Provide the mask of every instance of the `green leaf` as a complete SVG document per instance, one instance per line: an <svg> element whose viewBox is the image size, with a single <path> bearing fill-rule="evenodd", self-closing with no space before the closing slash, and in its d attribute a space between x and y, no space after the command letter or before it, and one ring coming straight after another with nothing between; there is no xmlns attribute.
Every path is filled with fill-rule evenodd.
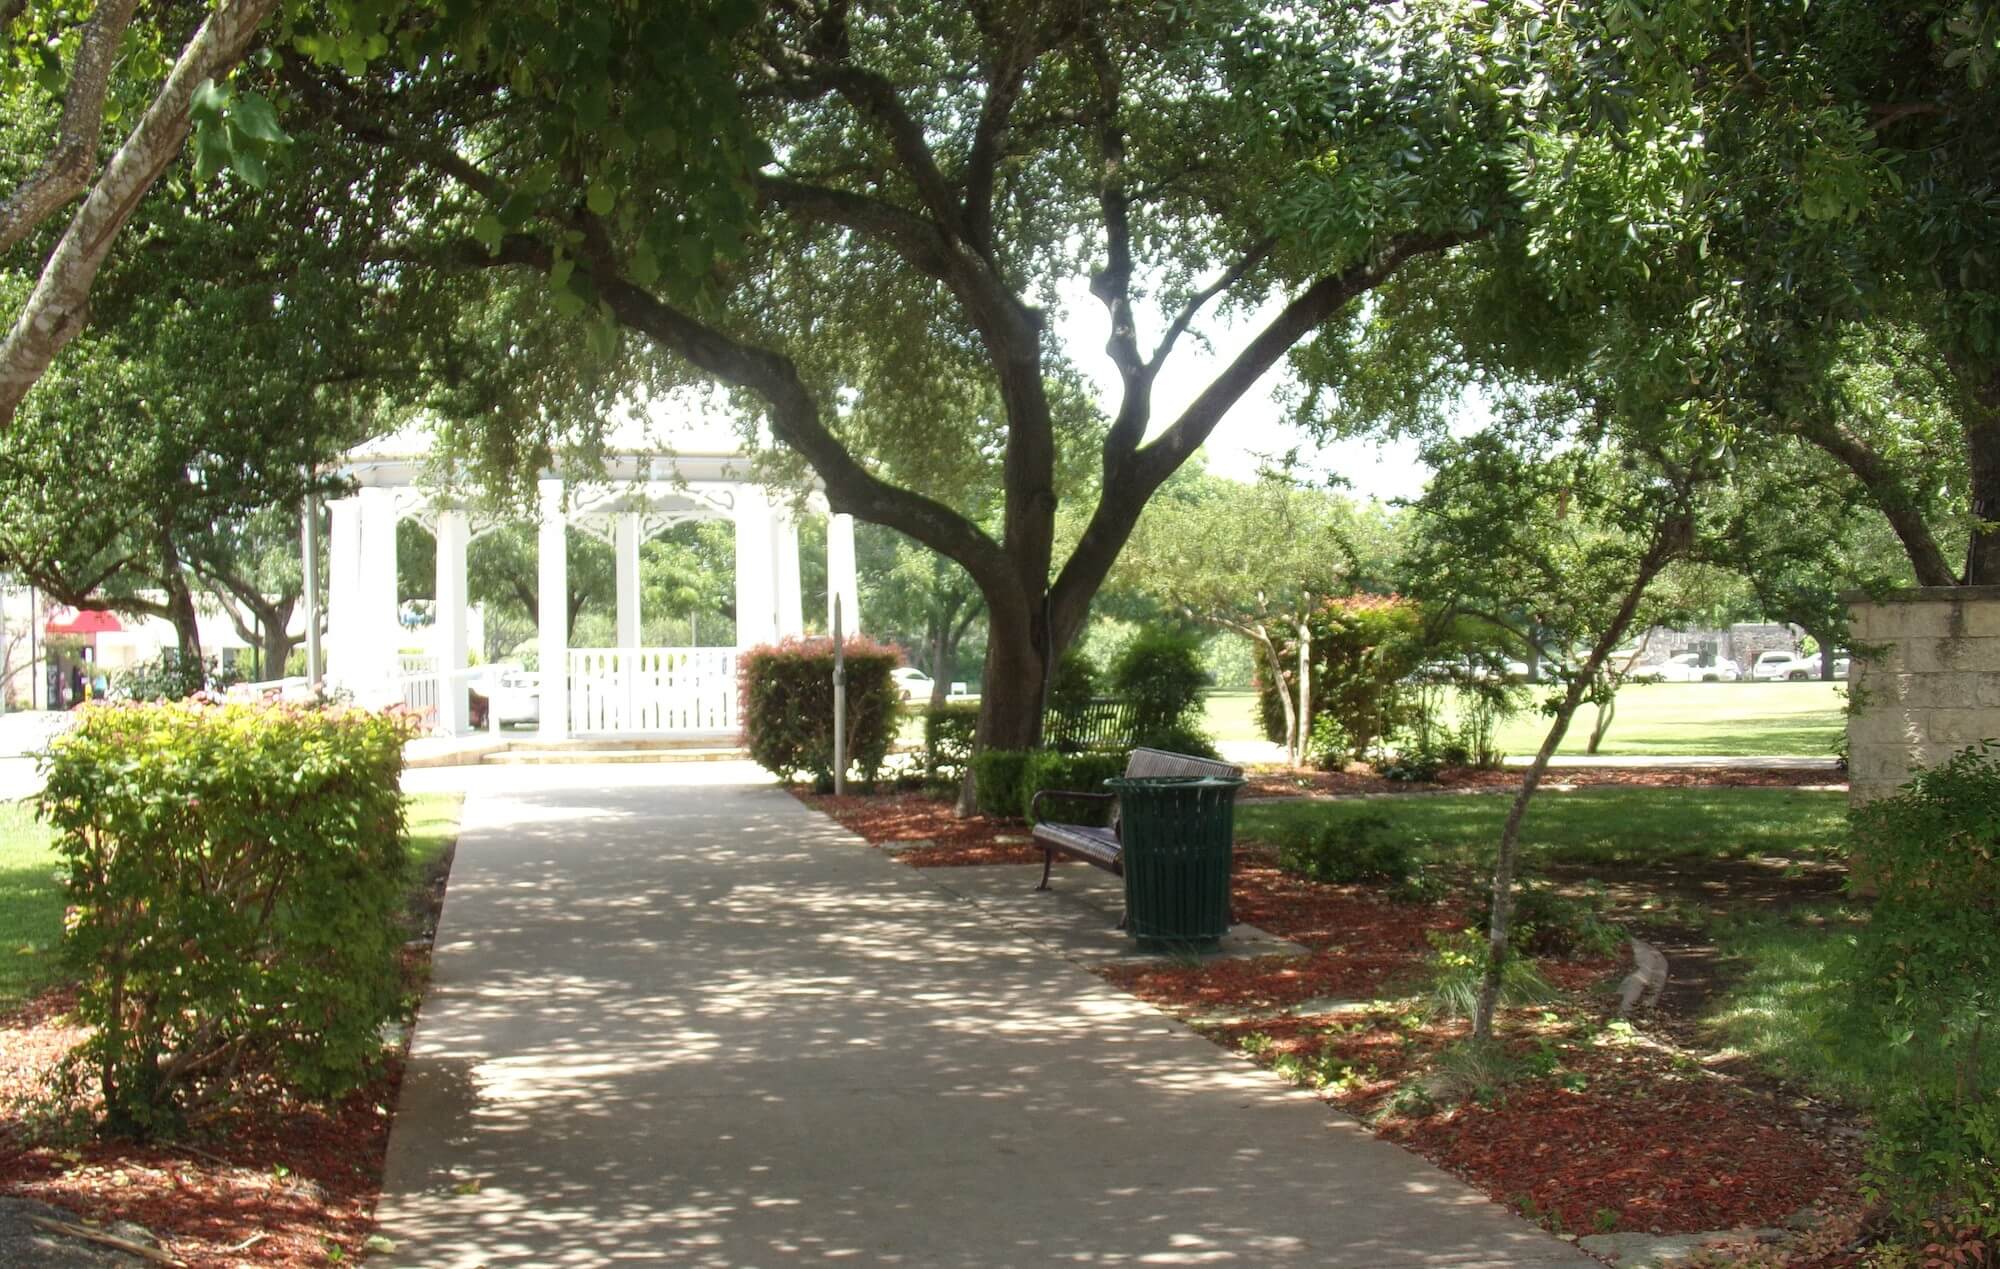
<svg viewBox="0 0 2000 1269"><path fill-rule="evenodd" d="M498 252L505 230L500 220L494 215L489 213L481 216L476 220L472 228L473 236L491 253Z"/></svg>
<svg viewBox="0 0 2000 1269"><path fill-rule="evenodd" d="M289 145L292 139L280 128L271 104L261 94L249 93L238 99L231 113L231 122L240 133L257 141L274 145Z"/></svg>
<svg viewBox="0 0 2000 1269"><path fill-rule="evenodd" d="M616 204L616 192L604 183L592 182L588 189L586 197L586 205L593 214L601 216L609 213Z"/></svg>
<svg viewBox="0 0 2000 1269"><path fill-rule="evenodd" d="M227 86L219 85L212 78L203 80L197 87L190 101L190 114L195 120L220 117L229 105L231 94Z"/></svg>
<svg viewBox="0 0 2000 1269"><path fill-rule="evenodd" d="M226 128L220 120L210 119L198 125L195 132L195 177L197 184L205 184L230 165L232 157Z"/></svg>
<svg viewBox="0 0 2000 1269"><path fill-rule="evenodd" d="M257 155L254 150L246 147L236 147L230 151L230 167L233 172L253 188L261 190L268 185L268 169L262 158Z"/></svg>

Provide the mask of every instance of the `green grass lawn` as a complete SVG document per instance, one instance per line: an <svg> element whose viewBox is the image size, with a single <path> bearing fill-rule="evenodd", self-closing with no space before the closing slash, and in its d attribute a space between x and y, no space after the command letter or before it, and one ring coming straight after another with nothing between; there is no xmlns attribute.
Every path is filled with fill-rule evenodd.
<svg viewBox="0 0 2000 1269"><path fill-rule="evenodd" d="M1753 788L1602 788L1540 794L1530 808L1523 832L1523 860L1528 867L1550 863L1631 865L1676 858L1741 858L1760 854L1810 858L1845 849L1845 794L1835 792ZM1356 802L1295 802L1241 805L1236 812L1237 838L1271 840L1333 817L1382 814L1427 848L1430 858L1448 865L1486 864L1497 840L1512 798L1503 795L1423 795Z"/></svg>
<svg viewBox="0 0 2000 1269"><path fill-rule="evenodd" d="M1837 691L1843 684L1815 682L1745 684L1629 684L1618 693L1615 719L1599 752L1608 755L1829 756L1845 725L1844 701ZM1216 693L1204 698L1204 725L1216 741L1265 740L1256 712L1256 697L1248 692ZM1538 749L1549 723L1536 706L1550 689L1536 686L1531 704L1498 727L1499 747L1508 755L1531 756ZM1587 706L1576 717L1558 753L1583 755L1595 717L1594 710Z"/></svg>
<svg viewBox="0 0 2000 1269"><path fill-rule="evenodd" d="M48 829L34 817L31 802L0 802L0 1013L6 1012L62 977L58 954L64 906L63 890L56 878L57 859L50 846ZM456 839L463 800L459 794L421 794L408 798L412 878L419 877Z"/></svg>
<svg viewBox="0 0 2000 1269"><path fill-rule="evenodd" d="M1829 756L1845 725L1844 701L1838 692L1845 684L1817 682L1744 684L1630 684L1618 691L1616 716L1599 752L1603 754ZM1547 732L1547 719L1530 707L1500 726L1498 738L1504 752L1531 757ZM1587 705L1576 717L1558 753L1584 754L1596 712Z"/></svg>
<svg viewBox="0 0 2000 1269"><path fill-rule="evenodd" d="M35 818L31 802L0 802L0 1013L9 1010L60 976L55 951L61 936L64 903L61 887L55 879L56 859L49 845L49 830Z"/></svg>

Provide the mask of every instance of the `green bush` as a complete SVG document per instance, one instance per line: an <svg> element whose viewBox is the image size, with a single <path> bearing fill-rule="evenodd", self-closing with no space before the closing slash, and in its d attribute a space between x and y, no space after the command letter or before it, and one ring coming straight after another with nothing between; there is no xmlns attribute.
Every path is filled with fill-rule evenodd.
<svg viewBox="0 0 2000 1269"><path fill-rule="evenodd" d="M241 671L233 666L225 667L214 656L197 663L183 657L177 649L163 649L155 659L135 664L114 676L110 685L110 695L116 699L139 701L183 700L203 690L220 691L245 680ZM206 669L206 682L200 669L204 665Z"/></svg>
<svg viewBox="0 0 2000 1269"><path fill-rule="evenodd" d="M1199 639L1170 631L1147 631L1130 640L1109 671L1113 693L1132 706L1134 745L1188 752L1192 744L1203 753L1213 753L1208 738L1200 732L1201 698L1209 683Z"/></svg>
<svg viewBox="0 0 2000 1269"><path fill-rule="evenodd" d="M1018 812L1032 823L1037 819L1031 808L1036 793L1048 790L1104 793L1103 781L1123 775L1127 762L1127 755L1111 753L1066 754L1047 751L1029 753L1020 778L1021 798ZM1111 804L1062 799L1049 808L1051 818L1060 822L1102 825L1109 822Z"/></svg>
<svg viewBox="0 0 2000 1269"><path fill-rule="evenodd" d="M1050 712L1067 712L1080 710L1088 706L1097 696L1100 674L1093 660L1079 647L1072 647L1061 654L1049 687L1048 708Z"/></svg>
<svg viewBox="0 0 2000 1269"><path fill-rule="evenodd" d="M1895 797L1875 801L1854 814L1857 872L1878 890L1873 912L1857 941L1850 995L1856 1015L1847 1024L1881 1036L1897 1058L1898 1078L1877 1089L1867 1180L1907 1235L1916 1236L1927 1221L1949 1232L1972 1231L1989 1239L2000 1235L2000 1003L2000 759L2000 749L1988 741L1920 773Z"/></svg>
<svg viewBox="0 0 2000 1269"><path fill-rule="evenodd" d="M1417 869L1414 849L1406 832L1381 813L1367 811L1335 815L1300 826L1279 840L1279 867L1315 881L1342 884L1373 882L1401 883Z"/></svg>
<svg viewBox="0 0 2000 1269"><path fill-rule="evenodd" d="M971 759L980 706L971 702L953 702L926 708L923 715L924 778L936 782L954 781L962 776Z"/></svg>
<svg viewBox="0 0 2000 1269"><path fill-rule="evenodd" d="M1021 789L1031 751L987 750L975 754L972 760L977 810L983 815L999 818L1013 818L1021 813L1023 805Z"/></svg>
<svg viewBox="0 0 2000 1269"><path fill-rule="evenodd" d="M378 1027L398 1009L407 851L400 778L407 719L346 708L194 702L89 706L51 747L40 805L66 869L70 913L64 953L82 981L78 1012L93 1029L74 1059L98 1079L108 1130L142 1136L173 1131L190 1105L227 1092L236 1073L251 1068L304 1096L330 1098L364 1081L381 1050Z"/></svg>
<svg viewBox="0 0 2000 1269"><path fill-rule="evenodd" d="M744 742L754 760L786 782L805 772L821 785L830 784L833 774L833 695L834 645L830 637L794 638L745 650L739 658L739 696ZM890 675L902 659L894 649L857 636L846 641L846 755L865 783L874 783L895 735L901 698Z"/></svg>

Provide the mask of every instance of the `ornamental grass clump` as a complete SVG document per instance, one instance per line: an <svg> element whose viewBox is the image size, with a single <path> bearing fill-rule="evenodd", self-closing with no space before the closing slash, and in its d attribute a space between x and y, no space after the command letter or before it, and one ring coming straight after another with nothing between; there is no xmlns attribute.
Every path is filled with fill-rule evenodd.
<svg viewBox="0 0 2000 1269"><path fill-rule="evenodd" d="M230 1092L250 1071L303 1098L332 1098L367 1080L381 1054L380 1026L398 1012L402 990L398 965L408 852L400 780L407 719L349 708L199 700L86 707L48 753L40 813L53 827L69 890L64 953L81 980L79 1012L93 1034L71 1057L68 1082L73 1095L95 1080L107 1133L141 1137L172 1134L199 1108Z"/></svg>

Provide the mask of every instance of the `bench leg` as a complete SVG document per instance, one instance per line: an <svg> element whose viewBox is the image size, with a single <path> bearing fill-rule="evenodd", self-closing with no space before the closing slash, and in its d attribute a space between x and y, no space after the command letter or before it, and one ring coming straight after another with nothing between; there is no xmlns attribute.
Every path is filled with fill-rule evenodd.
<svg viewBox="0 0 2000 1269"><path fill-rule="evenodd" d="M1044 847L1044 869L1041 879L1040 884L1036 887L1037 891L1045 891L1051 889L1049 884L1055 850Z"/></svg>

